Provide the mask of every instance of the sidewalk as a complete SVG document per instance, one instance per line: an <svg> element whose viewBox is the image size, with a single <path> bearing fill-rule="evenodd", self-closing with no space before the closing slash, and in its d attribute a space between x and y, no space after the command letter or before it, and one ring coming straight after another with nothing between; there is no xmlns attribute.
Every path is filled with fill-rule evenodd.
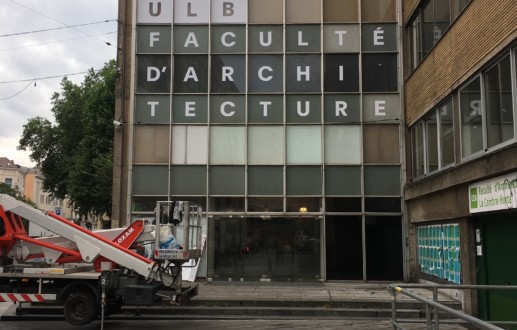
<svg viewBox="0 0 517 330"><path fill-rule="evenodd" d="M199 294L192 300L219 300L223 301L246 300L268 300L299 301L334 302L356 300L369 300L391 302L392 296L388 289L388 284L356 282L352 283L333 282L319 283L321 282L308 283L276 282L196 282L199 286ZM423 289L410 289L416 293L421 294L432 300L432 291ZM440 293L438 301L451 302L455 301L450 297ZM408 301L412 299L404 295L399 294L396 301Z"/></svg>

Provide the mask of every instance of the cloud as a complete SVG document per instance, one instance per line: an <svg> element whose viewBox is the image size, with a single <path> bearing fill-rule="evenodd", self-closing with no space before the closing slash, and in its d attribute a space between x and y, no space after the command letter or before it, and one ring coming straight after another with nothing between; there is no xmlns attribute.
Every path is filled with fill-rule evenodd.
<svg viewBox="0 0 517 330"><path fill-rule="evenodd" d="M0 82L53 76L86 71L91 68L100 69L104 63L116 57L116 33L106 34L117 30L117 21L105 23L38 33L22 34L10 37L0 37ZM0 2L0 35L54 28L64 26L60 22L71 25L117 19L117 0L6 0ZM30 118L38 116L53 120L51 109L51 97L54 92L59 92L62 78L36 80L36 86L30 81L0 84L0 99L9 98L0 102L0 157L6 157L21 165L30 164L28 153L16 150L24 126ZM75 83L80 83L83 79L83 75L68 77ZM43 43L49 44L12 50L7 49ZM84 38L87 35L104 34L95 38ZM61 42L54 41L74 38L80 39ZM104 42L109 42L113 46L108 46Z"/></svg>

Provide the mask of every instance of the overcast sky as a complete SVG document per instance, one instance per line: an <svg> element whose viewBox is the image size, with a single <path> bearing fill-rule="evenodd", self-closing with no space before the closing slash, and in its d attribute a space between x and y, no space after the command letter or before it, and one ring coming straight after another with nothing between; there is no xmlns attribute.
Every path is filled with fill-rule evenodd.
<svg viewBox="0 0 517 330"><path fill-rule="evenodd" d="M41 116L53 121L50 99L52 94L60 91L61 77L49 79L35 79L55 76L59 76L87 71L89 68L100 69L105 62L116 57L117 0L0 0L0 157L7 157L19 165L31 167L35 165L29 158L29 153L16 150L24 126L30 118ZM84 74L67 76L76 84L83 82ZM30 33L26 32L50 29L49 31ZM68 26L88 24L76 27Z"/></svg>

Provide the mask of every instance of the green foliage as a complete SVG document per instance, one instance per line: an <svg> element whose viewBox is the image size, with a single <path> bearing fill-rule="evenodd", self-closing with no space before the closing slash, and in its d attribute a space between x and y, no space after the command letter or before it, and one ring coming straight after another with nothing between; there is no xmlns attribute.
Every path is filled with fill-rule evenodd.
<svg viewBox="0 0 517 330"><path fill-rule="evenodd" d="M43 188L53 197L62 199L68 197L74 209L82 216L100 216L111 213L112 162L113 150L113 119L115 104L116 62L112 59L99 71L90 70L81 84L77 85L66 78L62 80L60 93L55 92L51 98L52 110L55 120L55 125L45 118L37 117L29 120L24 129L18 149L31 151L30 158L37 163L45 178Z"/></svg>
<svg viewBox="0 0 517 330"><path fill-rule="evenodd" d="M27 198L16 189L15 189L4 183L0 183L0 194L5 194L11 196L36 208L37 206L34 202Z"/></svg>

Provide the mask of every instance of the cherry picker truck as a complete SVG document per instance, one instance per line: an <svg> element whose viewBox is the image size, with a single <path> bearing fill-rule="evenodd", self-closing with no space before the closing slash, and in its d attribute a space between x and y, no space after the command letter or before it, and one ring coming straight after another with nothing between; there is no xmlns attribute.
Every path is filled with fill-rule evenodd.
<svg viewBox="0 0 517 330"><path fill-rule="evenodd" d="M202 208L198 205L184 201L165 201L156 203L155 222L150 224L143 220L136 220L126 228L91 231L51 212L45 213L7 195L0 193L0 301L10 301L18 303L62 304L66 320L73 325L86 325L98 317L115 313L124 305L147 306L162 304L181 304L197 294L198 285L182 287L182 265L193 259L196 263L201 256L201 226ZM22 218L57 235L38 238L29 237L23 223Z"/></svg>

